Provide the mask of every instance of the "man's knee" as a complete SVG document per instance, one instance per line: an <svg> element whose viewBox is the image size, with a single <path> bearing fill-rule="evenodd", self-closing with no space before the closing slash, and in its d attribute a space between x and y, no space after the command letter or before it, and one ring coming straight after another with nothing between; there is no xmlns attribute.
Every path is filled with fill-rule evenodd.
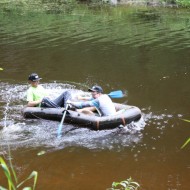
<svg viewBox="0 0 190 190"><path fill-rule="evenodd" d="M46 97L44 97L41 104L41 107L56 108L57 108L61 107L54 102L48 98Z"/></svg>

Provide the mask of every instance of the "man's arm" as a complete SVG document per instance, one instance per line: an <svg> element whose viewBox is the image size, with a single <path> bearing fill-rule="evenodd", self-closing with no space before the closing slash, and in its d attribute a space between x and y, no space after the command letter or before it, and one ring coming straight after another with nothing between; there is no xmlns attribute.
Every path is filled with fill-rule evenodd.
<svg viewBox="0 0 190 190"><path fill-rule="evenodd" d="M34 101L29 101L27 105L29 107L34 107L38 105L43 101L41 100L38 100Z"/></svg>
<svg viewBox="0 0 190 190"><path fill-rule="evenodd" d="M98 109L99 105L99 101L96 99L95 99L91 101L79 102L73 102L69 101L68 103L79 109L81 109L85 107L97 107Z"/></svg>
<svg viewBox="0 0 190 190"><path fill-rule="evenodd" d="M87 93L83 93L83 94L77 96L77 99L80 100L88 101L93 100L92 96L88 93L87 95Z"/></svg>

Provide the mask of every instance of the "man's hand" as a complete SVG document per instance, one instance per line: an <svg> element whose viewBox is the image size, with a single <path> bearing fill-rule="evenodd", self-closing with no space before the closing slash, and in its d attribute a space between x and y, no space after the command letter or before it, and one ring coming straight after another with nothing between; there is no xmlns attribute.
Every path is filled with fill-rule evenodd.
<svg viewBox="0 0 190 190"><path fill-rule="evenodd" d="M27 105L27 106L32 107L34 107L38 105L42 102L42 99L34 101L29 101Z"/></svg>

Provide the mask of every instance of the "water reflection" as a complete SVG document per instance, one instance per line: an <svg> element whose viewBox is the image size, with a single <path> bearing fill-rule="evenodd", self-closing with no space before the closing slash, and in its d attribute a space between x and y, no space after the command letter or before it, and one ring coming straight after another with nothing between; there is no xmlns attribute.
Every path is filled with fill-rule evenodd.
<svg viewBox="0 0 190 190"><path fill-rule="evenodd" d="M128 44L135 47L150 45L154 48L165 47L169 48L173 46L176 50L179 48L185 48L189 47L189 23L188 16L185 12L181 15L175 15L175 11L171 12L166 16L164 10L150 10L134 12L124 11L119 14L119 9L116 8L107 12L101 12L95 15L91 10L85 10L84 13L76 13L64 15L56 15L52 14L48 15L44 14L35 14L30 17L30 15L0 15L4 19L1 19L0 24L4 28L0 32L1 40L0 45L17 45L22 46L22 49L35 48L56 47L60 47L64 49L68 47L68 43L72 45L88 42L92 47L93 44L111 42L113 44L124 45ZM104 49L109 47L100 47Z"/></svg>

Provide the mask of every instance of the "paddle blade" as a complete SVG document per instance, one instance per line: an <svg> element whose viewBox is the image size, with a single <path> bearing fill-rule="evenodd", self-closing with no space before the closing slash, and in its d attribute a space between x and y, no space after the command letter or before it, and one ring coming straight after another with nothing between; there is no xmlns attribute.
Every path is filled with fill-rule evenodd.
<svg viewBox="0 0 190 190"><path fill-rule="evenodd" d="M112 98L121 98L125 96L125 94L120 90L116 91L114 91L109 93L108 95Z"/></svg>

